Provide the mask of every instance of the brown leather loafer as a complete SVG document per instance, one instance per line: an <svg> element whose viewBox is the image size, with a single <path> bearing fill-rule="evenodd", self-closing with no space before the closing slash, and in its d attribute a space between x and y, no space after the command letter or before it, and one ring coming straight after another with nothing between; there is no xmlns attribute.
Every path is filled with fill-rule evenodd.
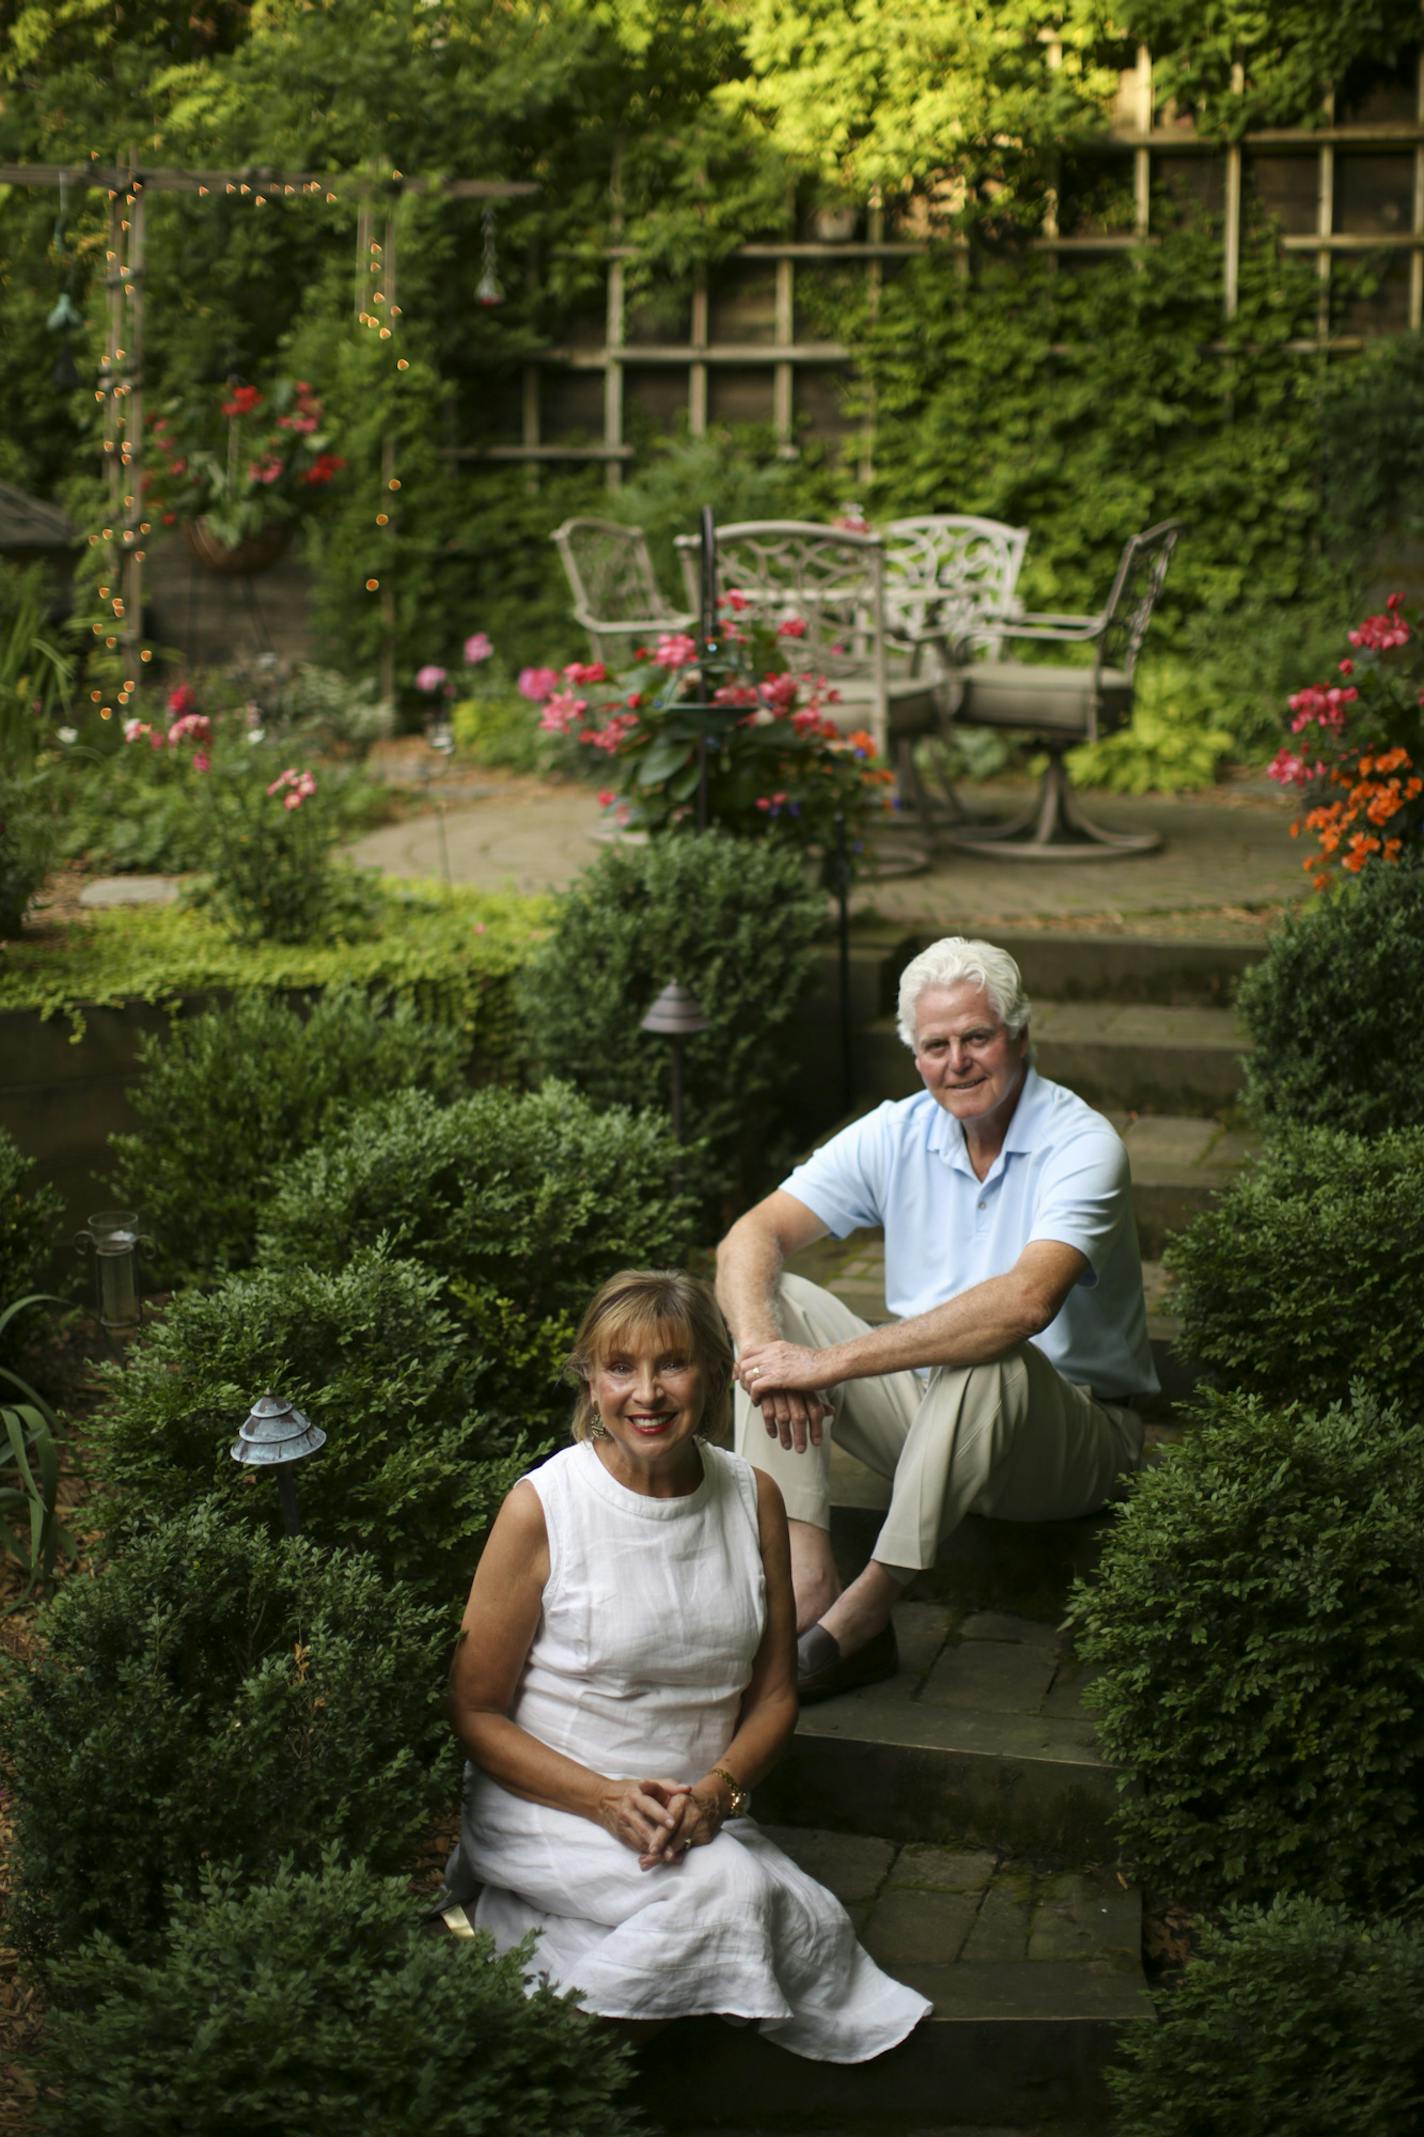
<svg viewBox="0 0 1424 2137"><path fill-rule="evenodd" d="M800 1705L807 1705L893 1677L899 1669L898 1650L893 1623L889 1623L868 1642L845 1655L834 1638L817 1625L798 1644L797 1692ZM811 1646L811 1658L804 1655L806 1647Z"/></svg>

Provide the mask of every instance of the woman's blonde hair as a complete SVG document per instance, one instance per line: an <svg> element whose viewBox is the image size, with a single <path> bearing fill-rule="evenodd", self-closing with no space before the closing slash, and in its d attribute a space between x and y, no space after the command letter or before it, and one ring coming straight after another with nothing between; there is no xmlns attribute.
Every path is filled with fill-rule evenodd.
<svg viewBox="0 0 1424 2137"><path fill-rule="evenodd" d="M687 1351L701 1374L703 1403L697 1431L710 1441L725 1438L731 1424L732 1342L714 1295L707 1283L679 1271L622 1270L607 1280L597 1291L583 1315L565 1370L578 1387L571 1429L575 1441L592 1437L598 1419L590 1383L593 1371L622 1346L650 1338L661 1348Z"/></svg>

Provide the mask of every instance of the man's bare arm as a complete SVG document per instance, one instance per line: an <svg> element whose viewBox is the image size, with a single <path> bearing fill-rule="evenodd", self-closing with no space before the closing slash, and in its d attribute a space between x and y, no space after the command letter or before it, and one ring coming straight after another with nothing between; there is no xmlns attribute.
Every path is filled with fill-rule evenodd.
<svg viewBox="0 0 1424 2137"><path fill-rule="evenodd" d="M1009 1272L976 1285L922 1315L866 1331L862 1336L817 1351L776 1340L744 1346L738 1357L738 1376L745 1386L752 1377L791 1391L828 1388L842 1381L916 1367L966 1366L993 1361L1048 1326L1090 1264L1080 1251L1062 1242L1032 1241Z"/></svg>
<svg viewBox="0 0 1424 2137"><path fill-rule="evenodd" d="M733 1225L718 1248L716 1286L719 1302L740 1352L781 1342L781 1333L776 1313L776 1291L787 1257L827 1234L828 1227L804 1204L784 1190L774 1191ZM813 1385L792 1391L778 1386L756 1395L768 1433L804 1449L808 1439L819 1444L823 1417L829 1412ZM738 1378L745 1388L748 1382L739 1367Z"/></svg>

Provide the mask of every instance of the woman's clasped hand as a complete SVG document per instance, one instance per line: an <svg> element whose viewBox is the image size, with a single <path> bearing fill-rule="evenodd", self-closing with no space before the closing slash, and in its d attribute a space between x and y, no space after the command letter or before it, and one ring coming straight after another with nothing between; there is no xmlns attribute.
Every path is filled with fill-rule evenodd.
<svg viewBox="0 0 1424 2137"><path fill-rule="evenodd" d="M615 1838L638 1854L641 1869L680 1863L690 1847L709 1843L721 1830L722 1814L687 1783L645 1779L610 1781L599 1810L600 1821Z"/></svg>

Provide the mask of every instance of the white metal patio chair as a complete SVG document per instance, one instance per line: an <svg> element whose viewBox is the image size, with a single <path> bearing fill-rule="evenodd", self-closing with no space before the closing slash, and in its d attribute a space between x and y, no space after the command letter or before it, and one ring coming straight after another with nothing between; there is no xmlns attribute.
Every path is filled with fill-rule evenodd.
<svg viewBox="0 0 1424 2137"><path fill-rule="evenodd" d="M784 640L789 673L823 680L836 695L825 714L844 732L867 728L879 753L895 770L902 798L915 808L927 833L933 832L928 803L913 763L913 742L936 731L948 685L948 675L932 670L920 647L892 641L886 623L885 546L881 538L806 521L757 521L717 527L718 582L723 595L738 593L752 615L773 624L799 618L805 633ZM699 537L677 537L688 599L698 598L700 558Z"/></svg>
<svg viewBox="0 0 1424 2137"><path fill-rule="evenodd" d="M1106 605L1095 615L1023 614L990 623L960 650L967 656L977 635L1084 648L1092 654L1090 663L1075 665L960 658L953 715L969 724L1020 730L1049 755L1035 806L1011 821L955 827L943 834L954 844L988 855L1029 859L1100 858L1151 851L1161 843L1159 833L1109 831L1084 815L1072 790L1063 760L1071 748L1117 732L1131 721L1135 667L1179 534L1180 522L1165 521L1130 539L1124 548Z"/></svg>
<svg viewBox="0 0 1424 2137"><path fill-rule="evenodd" d="M575 618L589 635L593 659L616 663L627 656L636 644L661 634L690 628L693 614L674 610L658 588L643 528L599 518L573 516L552 533L573 595Z"/></svg>

